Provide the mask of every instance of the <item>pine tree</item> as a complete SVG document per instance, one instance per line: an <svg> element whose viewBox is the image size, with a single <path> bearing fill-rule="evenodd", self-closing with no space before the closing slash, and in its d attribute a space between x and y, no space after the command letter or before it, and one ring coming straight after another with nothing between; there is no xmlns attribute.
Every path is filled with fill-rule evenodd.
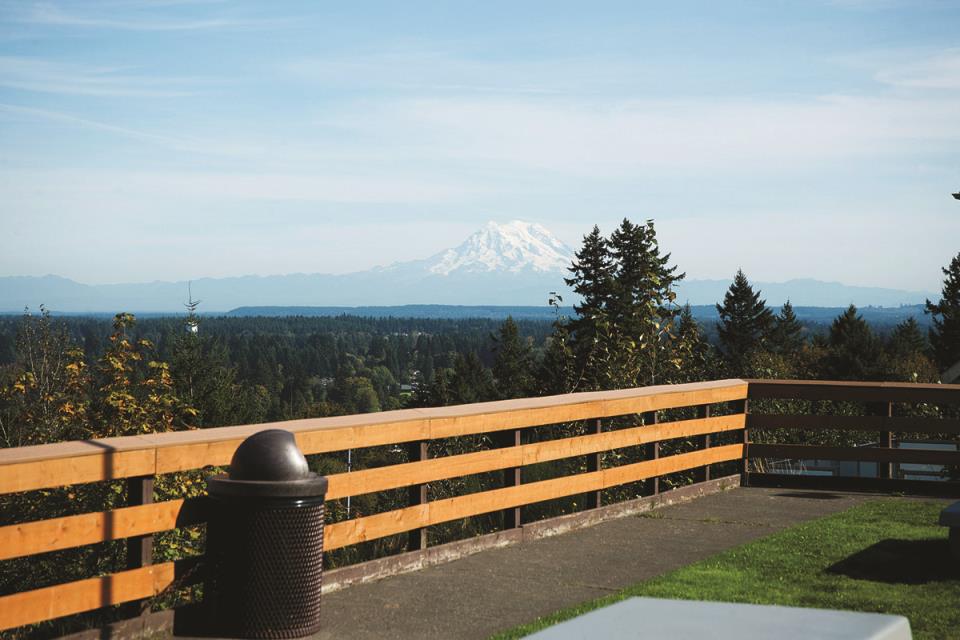
<svg viewBox="0 0 960 640"><path fill-rule="evenodd" d="M940 301L935 304L928 300L926 302L926 312L933 315L933 325L928 333L936 362L943 372L960 362L960 253L951 260L950 266L941 270L945 276Z"/></svg>
<svg viewBox="0 0 960 640"><path fill-rule="evenodd" d="M914 318L912 317L898 324L890 334L887 345L887 350L892 356L899 357L904 357L916 354L921 354L925 352L927 348L927 343L922 333L918 324Z"/></svg>
<svg viewBox="0 0 960 640"><path fill-rule="evenodd" d="M508 316L500 328L498 337L494 337L496 355L493 367L493 373L497 396L501 399L507 399L525 397L532 393L533 381L533 367L532 350L529 344L521 337L516 323Z"/></svg>
<svg viewBox="0 0 960 640"><path fill-rule="evenodd" d="M596 314L606 312L612 293L613 266L607 241L601 234L598 226L594 226L591 232L583 238L583 246L575 254L576 259L569 269L573 277L565 279L565 283L577 294L581 297L583 301L573 306L578 318L571 320L569 327L572 333L580 331L589 333L591 328L591 318Z"/></svg>
<svg viewBox="0 0 960 640"><path fill-rule="evenodd" d="M883 359L883 379L908 382L936 382L939 377L936 366L927 355L928 347L927 342L915 318L911 317L896 326L887 340L885 357Z"/></svg>
<svg viewBox="0 0 960 640"><path fill-rule="evenodd" d="M773 327L770 334L769 343L771 350L782 355L789 355L796 354L802 347L805 342L803 334L804 328L797 319L791 303L787 300L778 314L773 320Z"/></svg>
<svg viewBox="0 0 960 640"><path fill-rule="evenodd" d="M453 372L449 382L450 399L452 404L467 404L487 401L493 399L495 394L490 371L484 367L476 352L471 351L466 354L458 354L454 362Z"/></svg>
<svg viewBox="0 0 960 640"><path fill-rule="evenodd" d="M547 338L547 344L537 372L536 378L538 390L541 395L557 395L571 392L574 388L573 369L574 358L570 346L569 334L565 323L556 322L553 334Z"/></svg>
<svg viewBox="0 0 960 640"><path fill-rule="evenodd" d="M690 305L686 304L681 310L677 323L674 353L675 363L679 373L672 382L693 382L711 379L714 367L713 349L704 336L700 323L694 318Z"/></svg>
<svg viewBox="0 0 960 640"><path fill-rule="evenodd" d="M732 374L737 375L741 374L751 353L762 346L768 337L773 321L773 315L760 297L761 291L754 291L742 270L738 270L733 282L726 293L722 304L715 305L721 321L717 323L720 346L725 361Z"/></svg>
<svg viewBox="0 0 960 640"><path fill-rule="evenodd" d="M682 273L676 274L677 266L669 266L670 254L661 255L653 221L648 219L644 225L635 225L625 218L618 229L611 234L609 245L615 268L609 316L612 347L611 360L614 364L610 386L623 387L657 383L661 373L671 362L672 336L670 332L679 311L674 303L677 296L672 287L686 276Z"/></svg>
<svg viewBox="0 0 960 640"><path fill-rule="evenodd" d="M569 270L573 276L564 280L583 301L573 307L577 315L564 326L565 344L573 360L573 366L579 373L575 384L578 390L598 389L602 387L601 361L609 346L601 342L607 334L609 307L613 290L613 265L607 240L602 236L598 227L594 226L591 232L583 238L583 246L575 253L576 258ZM553 356L560 356L561 352L555 352Z"/></svg>
<svg viewBox="0 0 960 640"><path fill-rule="evenodd" d="M828 352L825 372L830 379L874 381L879 378L879 363L881 352L879 341L869 326L858 312L856 306L851 304L846 311L833 321L828 336Z"/></svg>
<svg viewBox="0 0 960 640"><path fill-rule="evenodd" d="M573 366L563 368L571 373L568 391L621 388L657 382L660 371L672 367L671 334L678 311L674 304L673 285L685 276L669 265L670 254L661 255L652 219L637 226L625 219L607 242L596 227L584 239L584 244L570 270L573 276L565 281L584 299L575 309L579 316L563 326L567 331L567 340L553 340L551 358L569 355Z"/></svg>
<svg viewBox="0 0 960 640"><path fill-rule="evenodd" d="M610 305L612 319L630 333L638 333L645 329L651 318L671 320L679 314L679 310L673 304L677 296L672 287L686 276L682 273L676 274L677 266L669 266L670 253L661 256L653 221L649 220L643 225L635 225L625 218L618 229L611 234L609 245L615 266L612 296Z"/></svg>

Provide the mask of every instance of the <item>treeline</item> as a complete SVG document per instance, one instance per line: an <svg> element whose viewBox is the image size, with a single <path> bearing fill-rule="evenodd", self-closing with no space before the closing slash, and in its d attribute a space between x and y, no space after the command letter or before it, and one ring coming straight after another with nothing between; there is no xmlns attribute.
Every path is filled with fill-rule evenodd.
<svg viewBox="0 0 960 640"><path fill-rule="evenodd" d="M166 363L175 397L194 411L188 422L191 426L206 427L396 409L407 403L415 385L434 379L435 371L455 368L459 354L474 354L484 366L493 366L492 336L500 324L491 320L451 320L342 317L328 318L196 318L151 318L139 321L124 313L113 321L85 317L55 318L43 313L0 318L0 425L8 425L4 446L50 441L52 429L33 424L37 416L49 416L51 409L35 412L33 397L54 397L48 390L63 384L65 372L80 369L89 373L102 370L118 331L141 350L140 361ZM533 344L544 344L551 326L543 321L520 321L520 329ZM91 378L88 392L94 396L102 385ZM199 327L196 333L187 330L195 323Z"/></svg>
<svg viewBox="0 0 960 640"><path fill-rule="evenodd" d="M53 318L47 313L0 317L0 435L4 446L107 434L91 424L86 431L69 433L52 425L79 406L100 406L119 334L138 350L136 361L143 370L130 369L131 381L145 384L161 370L169 379L169 394L190 411L172 422L204 427L388 410L409 406L436 406L524 396L684 382L725 377L885 380L933 382L960 358L960 263L956 257L944 271L943 297L926 307L934 322L927 332L912 318L881 335L851 306L820 334L798 320L789 302L774 314L740 270L716 311L720 320L706 327L693 318L689 308L677 305L674 287L684 276L660 248L652 220L638 225L626 220L607 238L596 227L585 236L566 282L582 299L568 318L556 297L554 321L522 320L336 317L165 317L140 320L121 313L114 322L90 317Z"/></svg>

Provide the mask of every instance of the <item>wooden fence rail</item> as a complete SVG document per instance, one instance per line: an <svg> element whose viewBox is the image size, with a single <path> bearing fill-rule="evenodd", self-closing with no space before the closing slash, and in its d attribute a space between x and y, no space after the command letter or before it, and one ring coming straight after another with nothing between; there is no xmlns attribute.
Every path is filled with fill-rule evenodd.
<svg viewBox="0 0 960 640"><path fill-rule="evenodd" d="M412 550L425 546L425 528L462 518L500 511L515 515L508 523L519 527L518 509L539 502L586 493L588 507L599 507L600 490L640 481L658 492L660 476L696 469L697 480L710 478L709 465L739 461L746 478L751 458L830 459L960 465L960 452L900 449L882 435L909 432L960 434L960 420L894 415L893 403L929 403L960 406L960 385L922 385L793 381L748 381L736 379L691 384L575 394L448 407L400 411L66 443L0 450L0 495L121 479L143 485L128 507L0 526L0 561L119 539L134 540L139 560L126 571L0 597L0 630L155 596L174 584L179 562L151 565L149 535L207 521L207 498L151 502L150 480L159 475L228 464L237 446L248 436L270 427L293 432L300 447L307 455L386 445L404 445L411 451L410 462L329 476L328 500L407 488L410 494L409 506L326 525L324 550L332 550L409 531ZM832 429L878 433L882 447L835 447L751 443L747 435L771 429L823 430ZM756 414L748 410L748 401L775 399L850 401L886 406L882 415L850 416ZM504 486L482 492L429 501L424 487L429 483L489 472L503 472ZM494 433L497 448L435 458L425 455L430 440ZM588 459L585 472L534 482L522 482L523 467L582 456ZM522 444L521 430L586 421L589 426L584 435L561 437ZM603 468L603 453L638 446L647 453L637 462ZM665 456L661 443L681 440L694 450ZM689 419L676 419L664 411L686 408ZM601 421L617 417L617 429L603 430ZM749 474L761 482L764 475Z"/></svg>
<svg viewBox="0 0 960 640"><path fill-rule="evenodd" d="M938 482L899 479L894 477L895 464L929 465L960 469L960 450L938 450L895 446L908 435L927 434L960 442L955 436L960 434L960 418L941 416L945 413L956 416L960 410L960 385L865 382L749 380L748 398L753 402L750 414L746 419L747 432L753 435L748 446L747 458L752 461L844 461L877 463L877 477L845 476L820 476L775 472L749 473L750 482L756 485L826 489L917 492L948 496L960 495L958 478L927 471L922 474ZM815 444L757 443L767 431L780 429L801 431L813 439L824 432L850 432L859 434L860 446L843 446ZM813 401L818 414L796 414L796 403L790 402L785 406L794 413L759 413L756 407L763 403L784 401ZM824 412L851 410L851 404L861 406L863 415L833 415Z"/></svg>
<svg viewBox="0 0 960 640"><path fill-rule="evenodd" d="M294 433L301 450L308 455L384 445L418 444L437 439L504 432L512 435L501 448L448 456L329 476L328 500L409 487L474 474L504 470L651 443L744 429L744 414L692 419L642 426L637 416L663 410L743 401L748 385L740 379L704 383L585 393L458 406L147 435L0 450L0 494L39 490L92 482L143 478L229 463L236 448L249 435L268 428L283 428ZM326 551L390 535L415 531L456 519L508 509L741 458L742 444L696 451L629 465L421 503L405 508L329 524L325 533ZM0 527L0 561L119 539L134 539L207 520L206 499L197 498L144 504ZM173 583L175 563L152 565L141 566L117 573L0 597L0 630L157 595ZM516 435L521 429L633 415L636 426L520 445Z"/></svg>

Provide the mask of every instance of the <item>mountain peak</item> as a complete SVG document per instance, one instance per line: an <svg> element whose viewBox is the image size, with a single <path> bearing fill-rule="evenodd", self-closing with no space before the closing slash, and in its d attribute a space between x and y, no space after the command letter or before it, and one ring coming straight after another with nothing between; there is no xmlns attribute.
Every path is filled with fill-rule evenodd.
<svg viewBox="0 0 960 640"><path fill-rule="evenodd" d="M537 272L564 271L573 259L573 251L542 225L518 220L514 220L505 223L489 222L472 234L460 245L436 255L428 260L428 272L437 275L449 275L455 272L517 272L530 270Z"/></svg>

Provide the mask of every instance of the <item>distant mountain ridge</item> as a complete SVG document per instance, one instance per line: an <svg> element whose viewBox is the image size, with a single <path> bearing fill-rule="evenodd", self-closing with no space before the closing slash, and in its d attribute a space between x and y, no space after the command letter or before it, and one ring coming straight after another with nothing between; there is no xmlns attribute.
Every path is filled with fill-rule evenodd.
<svg viewBox="0 0 960 640"><path fill-rule="evenodd" d="M348 274L301 274L193 279L193 297L203 300L203 312L223 312L240 307L343 307L413 305L437 305L544 306L551 292L559 292L567 305L577 301L563 282L575 253L540 224L518 221L502 223L489 222L459 245L426 258ZM17 312L42 305L60 312L182 312L187 292L187 281L88 285L54 275L40 277L24 276L0 277L0 312ZM857 287L814 280L793 280L786 282L755 282L769 305L777 306L789 298L795 306L837 307L849 305L894 307L921 303L937 294L871 287ZM677 286L678 302L704 306L721 300L729 284L729 280L685 280Z"/></svg>

